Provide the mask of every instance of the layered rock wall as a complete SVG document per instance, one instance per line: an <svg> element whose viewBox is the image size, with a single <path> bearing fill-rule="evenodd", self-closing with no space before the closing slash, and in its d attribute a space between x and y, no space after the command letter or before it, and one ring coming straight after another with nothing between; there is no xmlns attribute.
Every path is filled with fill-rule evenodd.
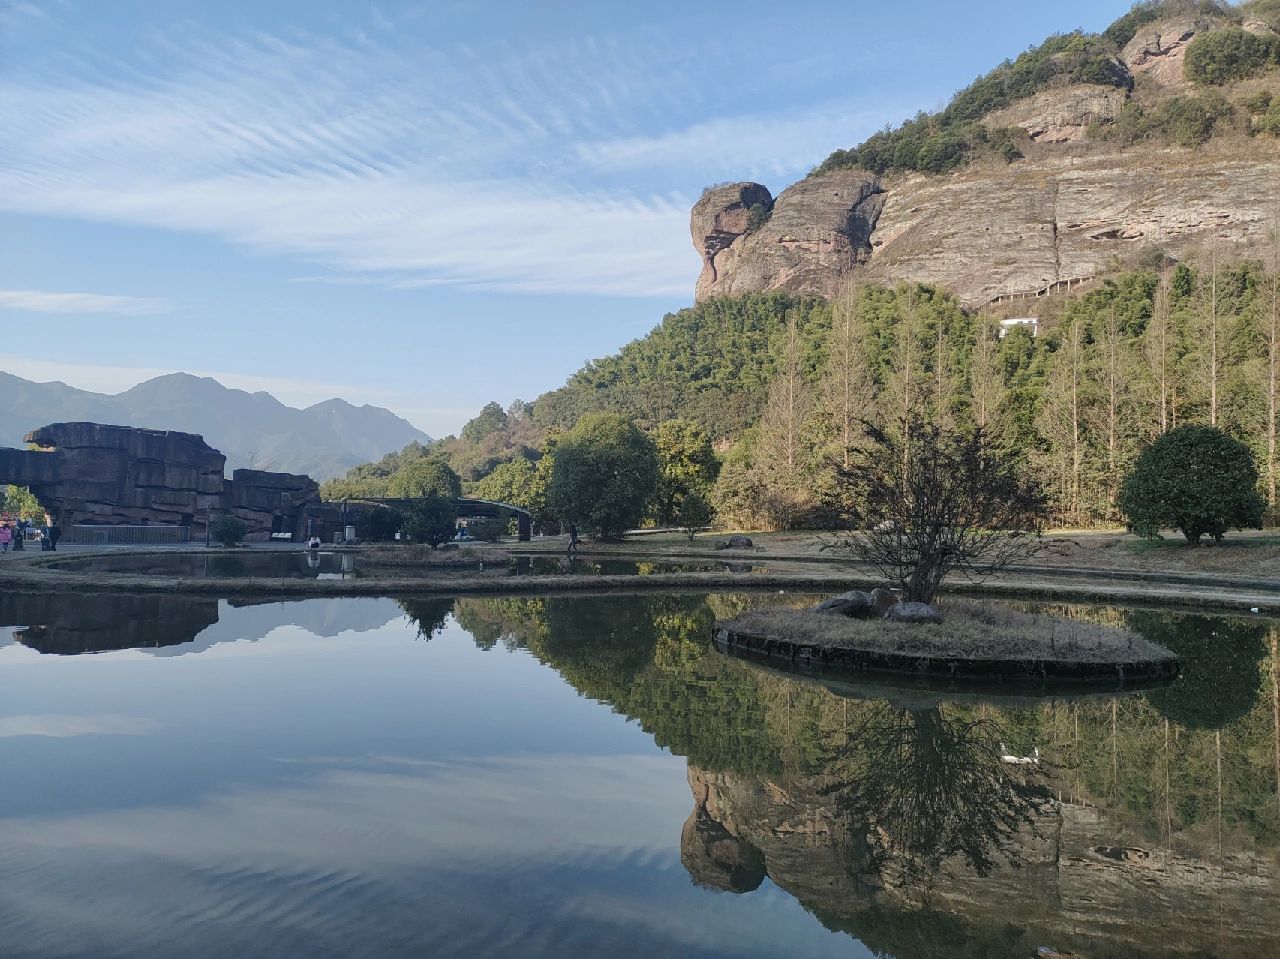
<svg viewBox="0 0 1280 959"><path fill-rule="evenodd" d="M889 185L861 171L842 171L809 178L785 191L774 203L772 217L763 227L728 238L721 228L711 253L702 224L715 219L714 194L705 198L691 221L694 241L704 258L696 299L758 291L778 290L831 296L853 278L888 283L904 280L942 285L972 308L1004 298L1044 295L1112 270L1116 262L1151 246L1184 258L1203 251L1216 240L1225 256L1261 255L1268 241L1269 215L1280 185L1280 151L1271 140L1231 152L1171 148L1092 155L1065 155L1018 162L1002 170L975 170L947 176L909 175Z"/></svg>
<svg viewBox="0 0 1280 959"><path fill-rule="evenodd" d="M1027 157L1008 165L994 161L942 176L900 175L886 179L855 169L807 177L773 200L764 186L746 181L709 190L693 209L690 232L703 261L695 298L775 290L831 296L851 281L915 281L939 285L955 293L967 307L1057 292L1131 262L1147 247L1184 259L1216 243L1226 258L1256 257L1266 252L1270 219L1280 185L1280 145L1273 136L1228 137L1195 149L1140 146L1127 149L1086 137L1091 124L1115 122L1132 100L1149 111L1172 96L1195 93L1182 75L1186 50L1196 35L1226 26L1222 18L1176 17L1145 25L1113 62L1121 85L1073 84L1053 86L983 118L989 128L1020 127L1032 142ZM772 214L764 224L745 215L753 203L769 207ZM1280 97L1280 72L1256 81ZM1250 23L1246 28L1275 34L1266 24Z"/></svg>
<svg viewBox="0 0 1280 959"><path fill-rule="evenodd" d="M231 513L246 521L251 539L263 539L276 530L300 535L307 513L320 507L318 485L309 477L252 470L236 470L231 481L224 480L225 457L195 434L86 423L58 423L36 429L24 438L37 449L0 449L0 482L27 486L65 528L74 525L147 525L190 526L194 536L203 535L206 520L212 515Z"/></svg>

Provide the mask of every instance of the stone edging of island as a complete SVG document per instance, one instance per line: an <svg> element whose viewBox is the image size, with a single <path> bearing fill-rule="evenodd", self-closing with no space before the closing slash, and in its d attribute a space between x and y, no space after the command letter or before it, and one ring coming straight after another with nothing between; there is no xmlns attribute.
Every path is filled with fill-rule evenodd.
<svg viewBox="0 0 1280 959"><path fill-rule="evenodd" d="M1178 659L1171 655L1145 660L1117 662L1085 661L1064 661L1039 658L985 658L918 654L801 642L738 631L720 621L712 629L714 645L723 652L814 669L848 673L875 673L904 675L931 679L1093 682L1169 681L1178 675Z"/></svg>

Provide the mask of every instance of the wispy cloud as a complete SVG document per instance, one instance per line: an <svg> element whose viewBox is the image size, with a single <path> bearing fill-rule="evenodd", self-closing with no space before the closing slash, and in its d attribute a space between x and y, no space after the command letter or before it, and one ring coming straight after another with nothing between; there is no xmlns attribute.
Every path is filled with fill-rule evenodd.
<svg viewBox="0 0 1280 959"><path fill-rule="evenodd" d="M146 735L156 728L156 720L146 717L113 714L30 714L0 717L0 738L31 737L66 738L90 735Z"/></svg>
<svg viewBox="0 0 1280 959"><path fill-rule="evenodd" d="M0 168L0 210L66 216L195 232L403 287L443 283L518 291L640 295L688 293L698 265L686 234L690 195L644 187L656 178L633 175L687 161L711 178L754 170L779 172L847 140L849 117L839 103L794 116L740 116L732 121L698 122L688 103L706 86L679 46L644 37L570 39L528 48L439 48L408 30L389 31L387 16L377 12L366 29L339 36L214 35L169 29L121 61L91 48L82 56L11 68L0 96L0 123L6 131L6 160Z"/></svg>
<svg viewBox="0 0 1280 959"><path fill-rule="evenodd" d="M35 290L0 290L0 310L4 309L56 314L90 314L153 315L171 312L173 307L169 300L161 298L138 297L74 292L55 292Z"/></svg>

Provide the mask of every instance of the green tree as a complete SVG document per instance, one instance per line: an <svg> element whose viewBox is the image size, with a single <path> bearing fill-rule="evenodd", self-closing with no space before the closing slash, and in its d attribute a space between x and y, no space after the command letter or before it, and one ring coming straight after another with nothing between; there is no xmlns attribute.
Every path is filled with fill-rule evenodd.
<svg viewBox="0 0 1280 959"><path fill-rule="evenodd" d="M639 522L656 489L658 476L658 457L654 442L632 423L617 414L597 413L584 417L560 439L556 449L548 493L551 509L564 520L580 524L588 534L596 538L617 539Z"/></svg>
<svg viewBox="0 0 1280 959"><path fill-rule="evenodd" d="M456 533L457 511L449 499L434 492L428 492L403 509L403 529L413 541L437 547L451 540Z"/></svg>
<svg viewBox="0 0 1280 959"><path fill-rule="evenodd" d="M41 521L45 514L45 509L27 487L7 486L0 489L0 510L11 513L17 513L21 519L33 521Z"/></svg>
<svg viewBox="0 0 1280 959"><path fill-rule="evenodd" d="M365 523L365 531L368 539L377 542L393 540L396 533L401 530L403 523L403 516L400 511L382 506L378 506L370 510Z"/></svg>
<svg viewBox="0 0 1280 959"><path fill-rule="evenodd" d="M460 436L465 440L475 443L479 442L491 434L505 430L508 425L508 414L498 403L491 401L484 406L478 415L463 426Z"/></svg>
<svg viewBox="0 0 1280 959"><path fill-rule="evenodd" d="M654 435L659 465L659 474L654 509L654 519L658 526L668 526L676 523L681 504L688 495L696 493L703 497L707 496L719 471L719 464L713 450L709 436L699 424L685 419L667 420L659 426Z"/></svg>
<svg viewBox="0 0 1280 959"><path fill-rule="evenodd" d="M690 491L682 497L675 518L676 523L686 534L691 542L699 530L709 525L714 515L711 505L703 495L696 491Z"/></svg>
<svg viewBox="0 0 1280 959"><path fill-rule="evenodd" d="M434 495L446 498L457 498L461 496L461 483L459 477L443 459L438 457L425 457L411 461L397 471L389 480L387 486L387 495L394 498L416 498Z"/></svg>
<svg viewBox="0 0 1280 959"><path fill-rule="evenodd" d="M1122 486L1118 503L1131 528L1140 535L1155 536L1161 528L1177 528L1193 546L1206 534L1218 539L1230 528L1261 527L1263 500L1257 490L1258 474L1251 451L1243 444L1215 427L1187 425L1166 433L1144 450Z"/></svg>

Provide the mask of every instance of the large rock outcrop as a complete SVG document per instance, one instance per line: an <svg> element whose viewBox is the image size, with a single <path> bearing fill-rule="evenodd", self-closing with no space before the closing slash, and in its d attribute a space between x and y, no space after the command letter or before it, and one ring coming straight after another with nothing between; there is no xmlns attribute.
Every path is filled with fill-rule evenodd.
<svg viewBox="0 0 1280 959"><path fill-rule="evenodd" d="M1210 20L1194 17L1179 17L1152 23L1140 29L1122 51L1121 59L1133 75L1145 74L1165 86L1184 86L1183 63L1187 47L1196 36L1211 26Z"/></svg>
<svg viewBox="0 0 1280 959"><path fill-rule="evenodd" d="M881 282L911 280L942 285L972 308L1005 298L1054 293L1113 269L1115 261L1149 246L1182 256L1203 252L1215 237L1226 255L1259 255L1267 243L1269 214L1280 178L1280 153L1273 139L1230 150L1166 148L1047 156L998 169L980 168L943 176L909 175L888 186L858 170L811 177L785 191L775 203L773 217L761 229L740 235L705 259L696 298L769 290L832 295L853 276Z"/></svg>
<svg viewBox="0 0 1280 959"><path fill-rule="evenodd" d="M251 539L263 539L273 532L301 533L305 518L320 509L319 485L307 476L238 469L230 481L224 479L225 457L196 434L90 423L57 423L30 432L24 440L37 449L0 449L0 482L29 487L62 526L150 525L191 527L193 536L202 535L208 517L228 513L245 520Z"/></svg>
<svg viewBox="0 0 1280 959"><path fill-rule="evenodd" d="M808 176L774 200L768 221L752 220L745 211L770 195L759 183L738 183L708 191L690 218L693 241L704 261L695 298L774 290L830 296L855 279L887 283L910 280L939 285L955 293L967 307L1063 291L1133 260L1148 248L1178 257L1197 256L1215 241L1229 259L1263 254L1280 176L1280 145L1274 137L1231 134L1194 149L1141 144L1127 148L1088 135L1092 125L1116 122L1128 106L1139 104L1150 113L1170 97L1195 93L1182 76L1186 50L1195 37L1227 25L1221 17L1182 16L1144 25L1113 62L1117 84L1056 84L982 118L988 129L1020 127L1031 142L1024 157L1007 165L992 158L944 175L900 174L883 178L853 169ZM1280 97L1280 71L1274 71L1245 90L1224 89L1229 99L1267 87ZM1266 24L1250 21L1253 31L1272 31Z"/></svg>
<svg viewBox="0 0 1280 959"><path fill-rule="evenodd" d="M779 288L832 295L855 266L871 256L870 238L884 201L878 178L862 171L848 170L798 182L774 200L761 184L741 183L709 190L694 208L690 230L704 263L697 287L697 298ZM752 228L743 204L748 200L769 210L767 219Z"/></svg>
<svg viewBox="0 0 1280 959"><path fill-rule="evenodd" d="M1069 86L1047 90L998 111L988 114L983 123L989 128L1018 127L1025 131L1032 141L1046 143L1064 143L1082 140L1091 124L1114 121L1127 101L1127 91L1116 87L1094 84L1074 84Z"/></svg>

